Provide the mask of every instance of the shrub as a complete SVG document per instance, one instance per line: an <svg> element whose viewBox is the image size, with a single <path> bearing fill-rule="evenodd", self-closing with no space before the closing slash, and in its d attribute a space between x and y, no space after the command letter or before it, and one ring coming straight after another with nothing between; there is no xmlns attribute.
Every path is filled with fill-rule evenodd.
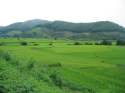
<svg viewBox="0 0 125 93"><path fill-rule="evenodd" d="M83 45L79 42L75 42L74 45Z"/></svg>
<svg viewBox="0 0 125 93"><path fill-rule="evenodd" d="M10 61L11 59L11 57L9 53L4 51L0 50L0 58L5 59L3 60Z"/></svg>
<svg viewBox="0 0 125 93"><path fill-rule="evenodd" d="M63 84L62 83L62 79L56 74L58 73L54 73L50 75L50 77L54 84L60 88L62 88Z"/></svg>
<svg viewBox="0 0 125 93"><path fill-rule="evenodd" d="M24 46L28 45L28 43L24 41L20 43L20 44Z"/></svg>
<svg viewBox="0 0 125 93"><path fill-rule="evenodd" d="M52 44L54 43L49 43L50 46L54 45Z"/></svg>
<svg viewBox="0 0 125 93"><path fill-rule="evenodd" d="M10 54L8 51L4 51L0 50L0 58L10 63L11 64L16 65L14 66L19 66L19 60L16 59L11 55Z"/></svg>

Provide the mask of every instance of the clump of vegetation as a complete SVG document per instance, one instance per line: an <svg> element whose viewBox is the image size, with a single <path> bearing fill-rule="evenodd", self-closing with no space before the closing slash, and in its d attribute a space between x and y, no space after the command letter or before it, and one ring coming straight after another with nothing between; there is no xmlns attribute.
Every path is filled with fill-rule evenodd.
<svg viewBox="0 0 125 93"><path fill-rule="evenodd" d="M34 62L36 61L32 62L34 61L30 61L30 63L29 61L27 67L30 71L33 67L34 69L35 63Z"/></svg>
<svg viewBox="0 0 125 93"><path fill-rule="evenodd" d="M94 44L90 42L86 42L83 44L88 45L92 45Z"/></svg>
<svg viewBox="0 0 125 93"><path fill-rule="evenodd" d="M52 42L48 44L51 46L54 44Z"/></svg>
<svg viewBox="0 0 125 93"><path fill-rule="evenodd" d="M29 44L25 41L24 41L20 43L22 46L25 46Z"/></svg>
<svg viewBox="0 0 125 93"><path fill-rule="evenodd" d="M108 40L102 40L100 43L100 45L112 45L112 42Z"/></svg>
<svg viewBox="0 0 125 93"><path fill-rule="evenodd" d="M59 77L57 73L54 73L50 75L50 77L54 84L60 88L62 88L63 85L61 77Z"/></svg>
<svg viewBox="0 0 125 93"><path fill-rule="evenodd" d="M54 64L50 64L47 66L52 67L62 67L62 64L60 63L56 63Z"/></svg>
<svg viewBox="0 0 125 93"><path fill-rule="evenodd" d="M17 86L13 87L14 92L19 93L36 93L33 86L28 84L27 85L25 84L21 84L19 85L15 85Z"/></svg>
<svg viewBox="0 0 125 93"><path fill-rule="evenodd" d="M56 38L55 36L54 40L58 40L57 36Z"/></svg>
<svg viewBox="0 0 125 93"><path fill-rule="evenodd" d="M117 40L116 43L116 45L125 45L125 40Z"/></svg>
<svg viewBox="0 0 125 93"><path fill-rule="evenodd" d="M1 50L0 51L0 58L5 59L3 60L10 61L11 60L11 56L10 56L9 52L8 52Z"/></svg>
<svg viewBox="0 0 125 93"><path fill-rule="evenodd" d="M0 93L8 93L8 90L2 85L0 85Z"/></svg>
<svg viewBox="0 0 125 93"><path fill-rule="evenodd" d="M0 42L0 46L2 46L6 44L4 42Z"/></svg>
<svg viewBox="0 0 125 93"><path fill-rule="evenodd" d="M81 45L83 44L79 42L75 42L74 45Z"/></svg>
<svg viewBox="0 0 125 93"><path fill-rule="evenodd" d="M50 78L55 85L62 89L65 88L66 88L75 92L76 91L80 93L82 92L85 93L94 93L96 92L92 89L88 88L78 85L74 84L71 82L65 80L60 76L58 72L55 72L51 74L50 77Z"/></svg>
<svg viewBox="0 0 125 93"><path fill-rule="evenodd" d="M37 43L32 44L35 46L36 46L40 45Z"/></svg>
<svg viewBox="0 0 125 93"><path fill-rule="evenodd" d="M93 44L97 45L100 45L100 42L96 42Z"/></svg>

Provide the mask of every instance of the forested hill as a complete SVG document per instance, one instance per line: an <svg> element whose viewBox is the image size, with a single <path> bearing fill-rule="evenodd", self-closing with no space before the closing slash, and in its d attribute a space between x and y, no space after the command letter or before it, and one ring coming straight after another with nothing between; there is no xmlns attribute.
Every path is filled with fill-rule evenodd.
<svg viewBox="0 0 125 93"><path fill-rule="evenodd" d="M34 20L30 20L28 21L15 23L4 27L0 27L0 37L22 37L39 38L55 38L72 39L82 39L80 40L86 39L90 40L90 39L94 40L101 39L108 39L112 40L117 39L125 39L125 28L115 23L108 21L103 21L87 23L76 23L60 21L54 21L42 20L36 19Z"/></svg>

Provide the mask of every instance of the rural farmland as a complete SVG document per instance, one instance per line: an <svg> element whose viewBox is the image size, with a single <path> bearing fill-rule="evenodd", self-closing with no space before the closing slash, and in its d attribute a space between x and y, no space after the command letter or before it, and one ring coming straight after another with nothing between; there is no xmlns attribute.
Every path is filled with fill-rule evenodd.
<svg viewBox="0 0 125 93"><path fill-rule="evenodd" d="M86 45L85 46L84 41L79 41L83 44L77 45L73 43L77 41L71 40L63 40L41 39L23 38L17 39L19 38L1 38L0 41L1 42L0 47L0 93L125 93L125 51L125 46L118 46L114 44L112 45ZM95 41L91 41L92 44Z"/></svg>

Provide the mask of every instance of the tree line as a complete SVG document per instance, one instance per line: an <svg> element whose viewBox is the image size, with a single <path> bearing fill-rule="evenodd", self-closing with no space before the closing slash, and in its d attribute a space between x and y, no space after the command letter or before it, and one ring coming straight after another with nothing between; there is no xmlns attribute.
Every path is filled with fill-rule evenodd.
<svg viewBox="0 0 125 93"><path fill-rule="evenodd" d="M98 41L94 43L90 42L89 41L84 43L84 45L114 45L113 44L114 41L108 40L100 40L102 41ZM116 43L114 44L120 46L118 45L123 46L125 45L125 40L117 40L114 42ZM74 45L83 45L81 42L75 42Z"/></svg>

